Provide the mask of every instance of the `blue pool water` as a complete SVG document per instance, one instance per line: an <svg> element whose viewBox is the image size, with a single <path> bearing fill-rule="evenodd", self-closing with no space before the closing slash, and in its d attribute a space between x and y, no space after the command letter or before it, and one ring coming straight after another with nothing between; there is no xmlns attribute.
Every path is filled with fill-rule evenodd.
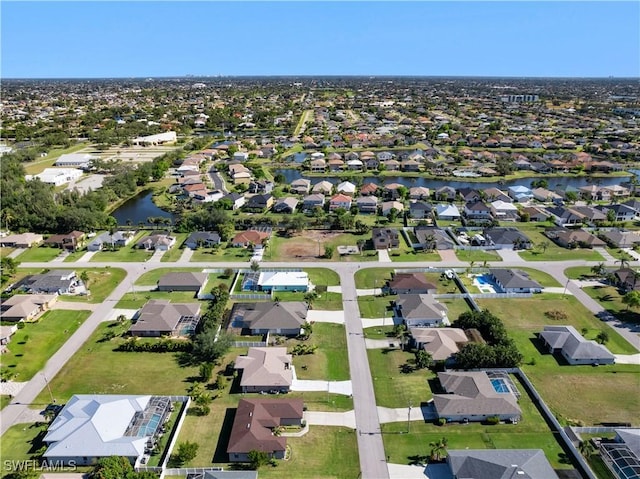
<svg viewBox="0 0 640 479"><path fill-rule="evenodd" d="M476 281L481 285L488 285L492 284L483 276L485 275L481 275L476 277Z"/></svg>
<svg viewBox="0 0 640 479"><path fill-rule="evenodd" d="M490 380L494 389L497 393L509 393L510 391L504 380L499 378L494 378Z"/></svg>

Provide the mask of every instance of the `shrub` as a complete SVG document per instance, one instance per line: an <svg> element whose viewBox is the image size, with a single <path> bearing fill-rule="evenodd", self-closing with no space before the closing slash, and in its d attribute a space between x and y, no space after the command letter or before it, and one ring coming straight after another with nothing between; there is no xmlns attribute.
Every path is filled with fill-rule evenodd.
<svg viewBox="0 0 640 479"><path fill-rule="evenodd" d="M439 418L437 421L437 425L442 426L446 425L447 421L446 418Z"/></svg>
<svg viewBox="0 0 640 479"><path fill-rule="evenodd" d="M496 425L500 423L500 418L497 416L491 416L486 419L486 423L490 425Z"/></svg>

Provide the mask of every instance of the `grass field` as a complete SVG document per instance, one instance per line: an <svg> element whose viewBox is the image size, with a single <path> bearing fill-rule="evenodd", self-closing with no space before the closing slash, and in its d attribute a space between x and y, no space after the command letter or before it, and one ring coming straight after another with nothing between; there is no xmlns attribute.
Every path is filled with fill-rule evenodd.
<svg viewBox="0 0 640 479"><path fill-rule="evenodd" d="M361 269L356 272L354 276L355 284L357 289L366 289L381 288L387 280L390 280L392 274L395 270L395 268L387 268L371 268Z"/></svg>
<svg viewBox="0 0 640 479"><path fill-rule="evenodd" d="M123 332L129 327L128 323L121 325L115 322L106 322L101 324L87 341L66 364L54 378L49 378L52 395L62 404L75 394L134 394L181 395L185 393L188 387L188 378L198 376L198 367L183 367L178 363L177 354L171 353L115 352L113 351L124 339L120 338L104 341L103 338L108 331ZM49 393L43 390L33 403L36 408L49 403Z"/></svg>
<svg viewBox="0 0 640 479"><path fill-rule="evenodd" d="M67 263L69 262L73 262L77 261L87 253L88 252L84 249L70 253L64 258L63 262Z"/></svg>
<svg viewBox="0 0 640 479"><path fill-rule="evenodd" d="M349 233L332 232L309 230L292 237L285 237L274 234L270 240L269 245L264 257L265 261L289 261L296 262L330 260L323 257L326 245L334 248L332 260L349 261L377 261L377 252L367 250L359 255L347 255L340 257L337 251L337 245L357 245L358 241L370 239L368 235L361 235Z"/></svg>
<svg viewBox="0 0 640 479"><path fill-rule="evenodd" d="M575 267L567 268L564 272L568 279L592 279L597 278L591 270L591 267L585 266Z"/></svg>
<svg viewBox="0 0 640 479"><path fill-rule="evenodd" d="M142 275L136 280L135 285L146 286L156 285L159 279L163 276L168 273L181 272L202 272L202 268L182 268L166 267L164 268L157 268L147 272Z"/></svg>
<svg viewBox="0 0 640 479"><path fill-rule="evenodd" d="M342 297L341 293L325 292L327 293L319 293L319 297L313 301L312 308L318 310L338 311L343 309ZM299 292L274 292L274 297L281 301L305 301L303 296L307 293Z"/></svg>
<svg viewBox="0 0 640 479"><path fill-rule="evenodd" d="M42 159L25 163L25 174L34 175L42 172L46 168L54 166L56 160L63 154L77 152L90 146L86 143L81 143L65 148L56 148L52 149L48 152L47 156Z"/></svg>
<svg viewBox="0 0 640 479"><path fill-rule="evenodd" d="M441 258L437 251L425 252L427 251L415 251L407 242L404 234L400 234L400 247L389 251L389 255L392 261L400 262L419 261L423 261L436 262L441 261Z"/></svg>
<svg viewBox="0 0 640 479"><path fill-rule="evenodd" d="M410 402L413 406L417 406L422 402L426 402L433 397L429 386L428 381L436 376L429 370L420 370L408 373L402 373L402 366L407 363L411 364L415 354L397 349L369 349L367 351L376 400L378 406L393 408L407 407Z"/></svg>
<svg viewBox="0 0 640 479"><path fill-rule="evenodd" d="M8 346L9 352L2 354L2 370L8 370L15 374L18 381L27 381L40 371L49 359L64 343L86 319L90 315L90 311L76 311L55 310L46 312L37 322L25 323L24 328L17 331Z"/></svg>
<svg viewBox="0 0 640 479"><path fill-rule="evenodd" d="M524 358L522 367L548 405L562 422L579 421L587 425L609 422L622 421L634 422L634 416L640 408L640 399L637 394L637 389L640 384L640 371L636 366L628 365L570 366L544 350L535 335L545 326L556 323L544 316L544 311L557 310L567 313L567 320L560 323L572 325L579 331L587 327L587 338L593 339L602 328L607 327L597 319L573 297L542 294L534 297L510 300L478 300L480 307L487 308L501 318ZM610 327L608 331L610 339L606 346L614 353L627 354L634 352L633 348Z"/></svg>
<svg viewBox="0 0 640 479"><path fill-rule="evenodd" d="M518 402L522 412L522 420L515 424L486 425L479 423L460 424L452 423L442 426L421 422L412 422L408 435L406 422L385 424L382 428L386 454L390 456L390 461L394 463L407 464L419 462L425 462L430 453L429 443L435 442L446 436L449 449L518 449L541 448L554 468L571 468L560 445L529 397L524 393ZM522 386L514 379L519 389L523 391Z"/></svg>
<svg viewBox="0 0 640 479"><path fill-rule="evenodd" d="M29 262L47 262L55 258L61 254L62 250L58 248L44 246L34 247L27 249L16 258L16 260L24 263Z"/></svg>
<svg viewBox="0 0 640 479"><path fill-rule="evenodd" d="M359 296L357 297L361 318L381 318L385 317L392 321L393 312L391 302L397 299L397 295L381 296L376 296L369 295L365 296Z"/></svg>

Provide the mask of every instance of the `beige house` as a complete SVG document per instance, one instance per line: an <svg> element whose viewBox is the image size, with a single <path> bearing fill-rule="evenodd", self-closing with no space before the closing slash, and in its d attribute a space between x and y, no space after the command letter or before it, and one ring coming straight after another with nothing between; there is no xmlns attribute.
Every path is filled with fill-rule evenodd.
<svg viewBox="0 0 640 479"><path fill-rule="evenodd" d="M31 321L37 318L42 313L47 310L57 301L58 294L16 294L2 303L1 308L1 319L4 321L18 322L23 321Z"/></svg>
<svg viewBox="0 0 640 479"><path fill-rule="evenodd" d="M282 347L251 347L246 356L238 356L235 362L235 369L243 370L240 384L243 393L276 391L281 392L288 392L292 383L293 378L292 363L292 355L288 354L286 348Z"/></svg>
<svg viewBox="0 0 640 479"><path fill-rule="evenodd" d="M432 328L417 327L409 329L416 348L423 349L429 353L435 361L441 361L447 360L451 356L459 351L459 346L469 342L463 329L455 328Z"/></svg>

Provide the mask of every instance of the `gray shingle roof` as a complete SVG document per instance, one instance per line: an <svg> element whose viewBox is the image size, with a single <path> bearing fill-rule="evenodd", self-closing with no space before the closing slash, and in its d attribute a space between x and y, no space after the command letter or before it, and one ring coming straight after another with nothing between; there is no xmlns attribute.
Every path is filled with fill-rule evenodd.
<svg viewBox="0 0 640 479"><path fill-rule="evenodd" d="M560 349L569 357L576 360L585 359L611 359L615 357L610 353L606 347L593 341L587 340L579 334L577 330L572 326L545 326L544 331L540 333L540 337L544 339L553 349Z"/></svg>
<svg viewBox="0 0 640 479"><path fill-rule="evenodd" d="M461 479L473 478L474 479L559 479L546 458L543 451L539 449L508 449L506 450L448 450L448 463L454 476Z"/></svg>

